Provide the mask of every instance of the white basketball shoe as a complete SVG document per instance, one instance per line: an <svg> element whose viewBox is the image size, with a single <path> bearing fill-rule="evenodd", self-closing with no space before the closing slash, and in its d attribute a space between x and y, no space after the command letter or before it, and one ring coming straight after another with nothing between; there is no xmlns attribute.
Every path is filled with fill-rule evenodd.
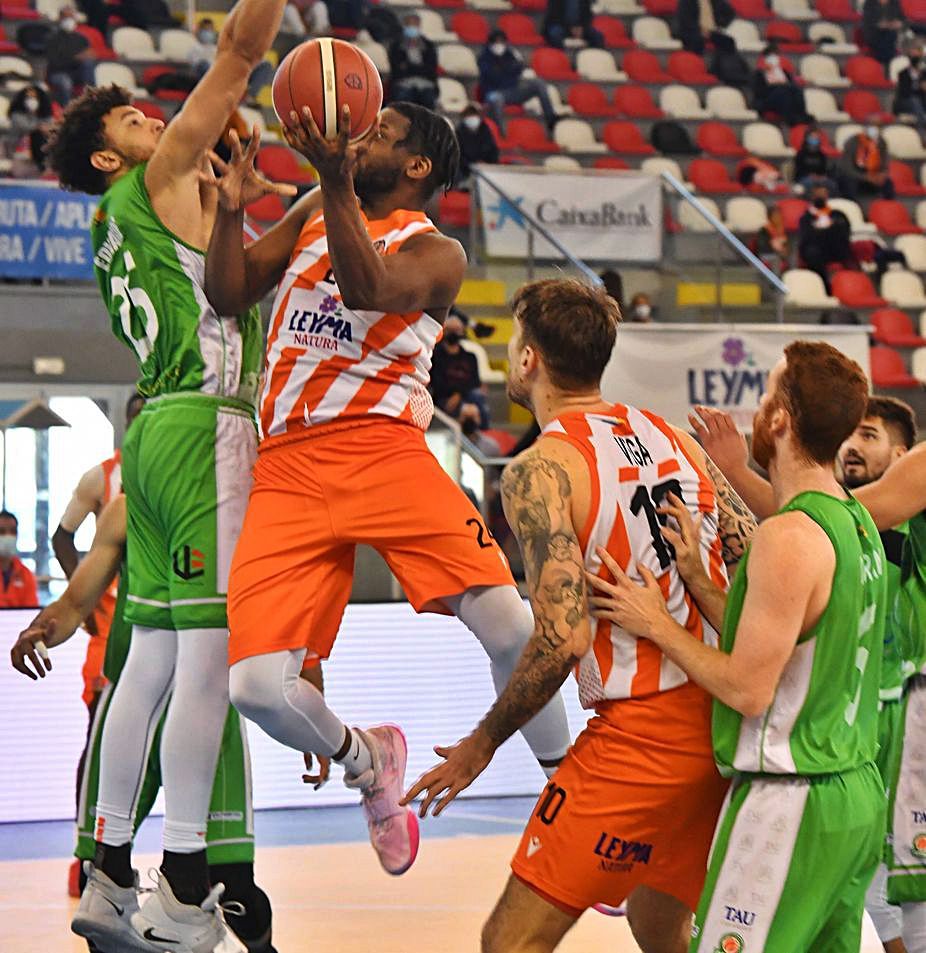
<svg viewBox="0 0 926 953"><path fill-rule="evenodd" d="M133 887L121 888L88 860L83 866L88 879L77 910L71 922L71 931L87 940L103 953L153 953L158 949L147 942L132 928L131 917L139 911L137 880Z"/></svg>

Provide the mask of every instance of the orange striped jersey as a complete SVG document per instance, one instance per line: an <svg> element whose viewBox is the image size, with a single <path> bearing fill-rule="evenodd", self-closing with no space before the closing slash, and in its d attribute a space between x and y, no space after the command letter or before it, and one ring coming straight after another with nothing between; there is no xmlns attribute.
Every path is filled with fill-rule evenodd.
<svg viewBox="0 0 926 953"><path fill-rule="evenodd" d="M112 457L104 461L100 465L103 473L104 485L100 508L101 511L113 498L121 492L121 451L117 448Z"/></svg>
<svg viewBox="0 0 926 953"><path fill-rule="evenodd" d="M605 413L568 413L552 421L543 431L544 436L561 439L576 447L588 462L591 484L590 510L585 527L577 528L587 570L610 579L595 549L603 546L633 581L641 582L637 563L649 568L659 581L671 615L698 639L717 645L717 633L701 615L678 574L672 548L661 536L660 526L667 518L656 512L670 492L680 497L693 514L702 513L701 547L704 563L714 581L725 589L728 583L722 552L715 495L711 481L694 462L667 422L650 412L618 404ZM592 647L577 667L580 701L586 709L605 701L647 696L677 687L688 680L686 674L651 642L631 636L615 624L601 619L596 625Z"/></svg>
<svg viewBox="0 0 926 953"><path fill-rule="evenodd" d="M400 313L351 310L344 305L329 258L323 211L319 211L305 223L276 295L269 334L260 420L265 443L305 434L314 425L378 414L408 422L426 430L433 414L433 404L427 388L433 349L441 333L441 323L423 311ZM365 222L367 233L380 255L393 255L410 237L437 230L422 211L397 210L385 219Z"/></svg>

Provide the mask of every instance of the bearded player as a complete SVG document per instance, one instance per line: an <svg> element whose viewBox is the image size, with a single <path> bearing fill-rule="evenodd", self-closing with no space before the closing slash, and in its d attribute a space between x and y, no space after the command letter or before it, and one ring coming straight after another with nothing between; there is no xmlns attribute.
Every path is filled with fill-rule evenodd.
<svg viewBox="0 0 926 953"><path fill-rule="evenodd" d="M102 195L92 228L96 277L117 337L135 352L139 368L138 390L148 401L123 445L122 480L127 495L128 619L134 626L129 657L109 712L102 747L96 861L71 928L94 941L105 953L207 945L242 949L222 920L218 885L211 889L205 847L206 818L228 702L226 580L246 501L257 440L254 412L259 379L262 330L257 311L215 312L203 293L204 254L215 218L215 188L200 178L209 167L207 155L246 90L248 76L270 45L281 19L284 0L241 0L224 22L215 61L169 126L143 115L119 87L90 89L68 106L49 143L50 162L65 187ZM165 795L164 853L157 892L139 914L130 851L138 788L154 731L171 691L173 696L160 743ZM102 895L120 892L115 907Z"/></svg>
<svg viewBox="0 0 926 953"><path fill-rule="evenodd" d="M508 397L532 410L542 431L538 442L506 467L501 484L506 514L522 549L536 627L507 688L473 733L450 749L436 749L448 760L424 775L406 794L409 800L426 790L422 814L436 801L435 815L485 768L499 746L546 702L575 668L582 705L596 712L540 798L512 862L512 876L482 932L483 953L544 953L552 951L588 906L625 904L635 940L646 953L682 953L687 949L692 915L703 885L711 837L726 786L715 769L711 746L710 697L654 646L638 642L619 627L590 617L584 572L608 574L602 554L612 554L631 574L639 564L658 574L673 617L693 642L715 643L717 634L684 589L671 548L662 540L660 510L670 492L682 497L692 512L704 514L698 554L717 586L725 587L724 552L742 551L753 525L718 474L716 487L706 458L691 438L648 411L603 400L599 381L614 346L619 313L613 299L574 280L546 280L522 286L513 303L514 332L509 344Z"/></svg>
<svg viewBox="0 0 926 953"><path fill-rule="evenodd" d="M870 515L836 480L835 463L840 446L860 423L867 404L868 381L859 366L827 343L798 341L789 345L771 374L752 428L755 461L769 471L777 512L761 524L727 594L706 575L700 561L681 555L692 548L693 519L674 497L669 502L681 532L667 531L687 586L701 610L722 633L719 650L695 639L672 619L656 578L645 572L642 586L631 581L614 560L607 560L614 582L594 578L596 613L653 645L714 696L713 733L716 763L734 779L711 849L711 861L692 936L691 952L753 950L780 953L844 953L859 949L865 894L883 850L885 794L876 765L878 696L887 594L884 550Z"/></svg>
<svg viewBox="0 0 926 953"><path fill-rule="evenodd" d="M373 845L386 872L401 875L415 860L419 840L416 815L400 805L406 759L404 736L392 725L363 730L347 727L299 673L305 663L329 656L350 593L356 544L368 543L383 555L416 610L455 614L472 630L488 653L497 690L504 688L534 625L518 593L505 558L478 513L428 449L424 437L434 409L427 388L432 351L464 275L466 260L460 244L440 234L423 211L436 190L451 187L460 155L451 125L438 114L414 104L396 103L383 111L361 142L350 145L350 111L342 112L337 140L323 139L308 110L290 117L289 140L318 170L320 189L296 203L283 220L247 249L243 248L241 187L253 173L253 155L238 155L220 181L220 211L207 256L206 291L215 308L223 314L251 306L278 284L267 348L266 377L261 406L262 441L244 528L235 556L229 592L231 696L236 708L284 745L330 757L344 766L346 784L360 792ZM536 758L551 773L569 745L563 701L557 696L523 732Z"/></svg>

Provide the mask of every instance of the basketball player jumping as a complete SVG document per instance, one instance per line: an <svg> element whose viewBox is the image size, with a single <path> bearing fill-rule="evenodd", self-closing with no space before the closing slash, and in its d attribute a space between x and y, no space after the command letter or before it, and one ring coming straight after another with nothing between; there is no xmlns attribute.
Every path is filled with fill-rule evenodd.
<svg viewBox="0 0 926 953"><path fill-rule="evenodd" d="M474 633L489 655L497 691L505 687L534 624L519 595L504 557L478 513L427 448L424 437L433 409L427 386L432 350L462 281L467 260L460 245L437 231L422 210L436 191L453 183L460 152L451 125L438 114L414 104L396 103L381 112L373 128L358 144L350 145L350 111L343 110L337 140L323 140L310 114L291 117L290 141L318 170L321 188L300 201L256 243L243 248L241 186L253 173L253 157L239 152L220 180L220 211L206 259L206 293L220 314L250 307L279 282L267 346L267 369L261 409L263 435L246 519L233 564L229 595L231 696L238 709L284 745L330 757L344 766L347 785L360 791L373 845L385 870L399 875L413 863L418 847L417 818L400 804L406 760L404 737L395 726L350 729L326 705L323 696L299 677L303 665L329 655L350 593L356 544L368 543L383 555L416 610L456 614ZM553 699L523 731L537 759L551 773L568 748L569 736L562 699Z"/></svg>
<svg viewBox="0 0 926 953"><path fill-rule="evenodd" d="M645 953L682 953L687 949L692 917L704 880L711 837L726 788L711 755L710 696L656 647L636 640L616 625L591 620L584 571L604 576L611 557L632 573L656 573L673 619L695 644L715 642L717 633L683 588L672 550L662 538L660 508L672 492L703 517L698 554L717 587L725 588L724 543L741 552L755 526L718 474L716 490L704 455L692 439L650 412L603 400L599 382L614 345L619 314L611 297L573 280L547 280L523 286L513 301L514 332L509 344L508 397L533 411L542 432L536 444L506 467L501 483L506 514L522 548L536 627L506 690L473 733L451 748L436 749L448 760L423 776L408 792L407 800L425 791L422 814L436 801L435 815L483 770L498 747L548 700L575 667L582 705L596 712L541 796L512 862L513 875L481 935L483 953L544 953L553 949L589 905L626 903L631 930Z"/></svg>
<svg viewBox="0 0 926 953"><path fill-rule="evenodd" d="M895 754L890 788L889 825L893 840L887 856L888 872L887 901L903 906L903 943L910 953L926 952L926 849L923 844L923 806L926 801L926 776L919 756L920 740L926 733L926 445L919 444L893 463L878 480L856 488L853 495L867 508L880 531L908 523L902 551L899 591L891 610L895 636L901 639L904 656L913 673L904 686L903 739L915 741ZM775 511L769 483L749 467L745 442L729 415L710 408L698 407L701 419L697 421L702 442L734 485L740 490L747 505L761 518Z"/></svg>
<svg viewBox="0 0 926 953"><path fill-rule="evenodd" d="M50 650L68 640L81 620L123 571L107 643L104 670L108 684L103 690L91 728L78 824L77 857L88 861L94 855L94 809L98 784L100 743L114 690L123 671L132 636L132 626L123 618L128 584L124 576L126 529L126 498L118 493L99 515L93 546L75 570L63 595L41 611L11 649L12 664L17 670L33 679L51 672L51 660L42 665L35 645L41 640ZM273 953L270 899L254 882L254 832L247 739L243 721L233 707L229 706L212 790L206 834L207 856L212 882L225 884L224 901L240 903L245 912L231 919L231 927L250 953ZM145 769L135 819L137 829L153 806L161 785L160 735L164 724L162 717Z"/></svg>
<svg viewBox="0 0 926 953"><path fill-rule="evenodd" d="M728 594L714 584L696 557L697 524L674 497L668 501L680 531L667 530L687 586L702 611L722 632L719 650L696 640L672 618L656 578L644 571L643 586L632 582L614 560L607 560L614 580L589 579L599 594L593 602L597 616L616 622L664 654L714 696L713 735L717 763L734 781L714 840L706 885L698 909L690 952L760 950L805 953L842 953L859 949L865 894L882 853L886 805L883 786L875 762L878 734L878 695L887 595L884 549L868 511L842 488L834 473L837 452L864 416L869 384L860 367L827 343L798 341L789 345L771 374L752 428L755 462L769 470L777 513L761 524Z"/></svg>
<svg viewBox="0 0 926 953"><path fill-rule="evenodd" d="M200 182L207 156L246 90L248 76L267 50L280 22L285 0L240 0L223 24L215 61L168 127L132 108L129 93L115 86L91 89L70 104L49 142L50 162L65 187L103 195L92 228L97 279L116 334L137 356L140 374L138 388L148 401L123 446L122 479L127 495L128 579L126 617L134 626L130 652L119 688L114 694L103 740L97 824L98 855L72 927L107 953L185 947L242 949L221 918L219 885L210 890L205 844L206 818L228 701L226 594L229 566L244 512L257 440L254 408L259 381L262 329L257 311L215 312L202 291L205 252L217 207L214 187ZM166 806L163 860L158 890L139 913L130 856L133 816L151 739L172 686L172 703L164 726L161 749Z"/></svg>

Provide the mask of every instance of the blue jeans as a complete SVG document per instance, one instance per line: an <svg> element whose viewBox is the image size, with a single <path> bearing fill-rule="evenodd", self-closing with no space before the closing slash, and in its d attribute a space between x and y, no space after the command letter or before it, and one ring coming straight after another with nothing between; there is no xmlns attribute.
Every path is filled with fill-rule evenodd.
<svg viewBox="0 0 926 953"><path fill-rule="evenodd" d="M459 417L460 411L465 404L471 404L476 406L479 410L480 418L479 429L488 429L490 425L490 418L488 402L485 394L479 389L474 389L461 395L461 400L454 413L448 410L445 405L440 408L455 418Z"/></svg>
<svg viewBox="0 0 926 953"><path fill-rule="evenodd" d="M491 91L484 94L484 100L500 130L504 131L504 106L511 104L521 104L536 96L539 100L547 124L552 127L556 120L556 116L545 83L539 78L521 79L515 86L502 90Z"/></svg>

